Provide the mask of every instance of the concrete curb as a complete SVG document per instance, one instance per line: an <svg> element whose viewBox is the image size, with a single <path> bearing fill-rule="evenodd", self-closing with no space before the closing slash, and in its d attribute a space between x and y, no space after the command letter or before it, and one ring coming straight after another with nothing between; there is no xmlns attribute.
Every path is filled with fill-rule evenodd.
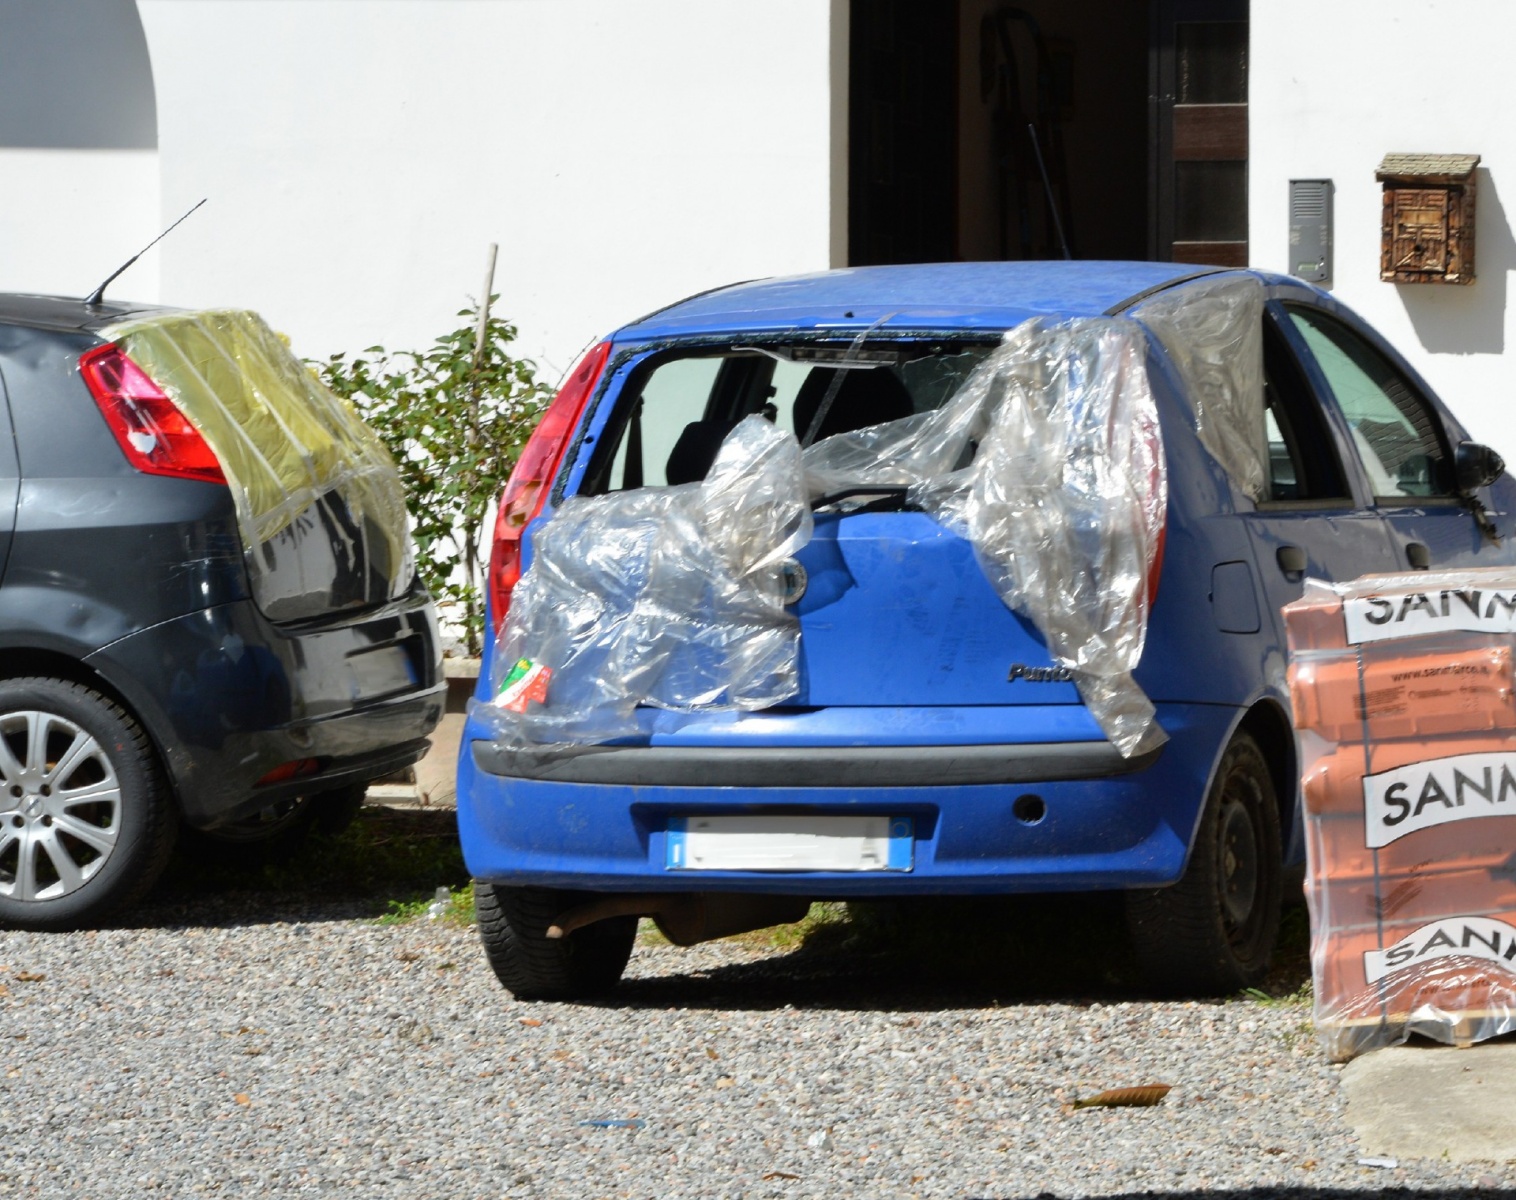
<svg viewBox="0 0 1516 1200"><path fill-rule="evenodd" d="M1342 1069L1341 1082L1347 1102L1347 1120L1357 1133L1361 1156L1501 1162L1516 1161L1516 1040L1500 1039L1465 1049L1419 1043L1377 1050L1353 1060Z"/></svg>

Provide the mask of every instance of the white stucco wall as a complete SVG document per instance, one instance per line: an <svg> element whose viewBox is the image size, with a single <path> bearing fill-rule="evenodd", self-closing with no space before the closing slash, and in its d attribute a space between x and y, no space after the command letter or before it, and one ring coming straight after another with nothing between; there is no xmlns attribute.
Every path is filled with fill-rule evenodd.
<svg viewBox="0 0 1516 1200"><path fill-rule="evenodd" d="M1251 5L1250 122L1250 257L1257 266L1288 270L1287 182L1292 178L1332 178L1336 185L1334 294L1373 323L1407 355L1479 440L1487 441L1516 463L1516 311L1509 289L1516 253L1508 207L1516 211L1516 125L1508 117L1513 91L1512 45L1516 45L1516 5L1507 0L1379 0L1329 4L1316 0L1269 0ZM1373 171L1387 152L1478 153L1476 282L1470 286L1398 285L1379 281L1381 190Z"/></svg>
<svg viewBox="0 0 1516 1200"><path fill-rule="evenodd" d="M160 232L158 159L154 150L106 149L45 149L0 147L0 179L7 182L0 199L0 290L84 296ZM110 297L157 300L159 260L148 254L110 287Z"/></svg>
<svg viewBox="0 0 1516 1200"><path fill-rule="evenodd" d="M203 195L211 201L161 248L161 298L176 305L240 304L258 308L309 357L370 346L418 347L448 328L480 287L488 242L499 242L498 309L521 327L520 349L554 378L590 338L691 292L756 275L826 268L839 250L831 197L839 169L831 130L846 112L833 102L833 0L495 0L139 0L157 87L163 213L166 221Z"/></svg>

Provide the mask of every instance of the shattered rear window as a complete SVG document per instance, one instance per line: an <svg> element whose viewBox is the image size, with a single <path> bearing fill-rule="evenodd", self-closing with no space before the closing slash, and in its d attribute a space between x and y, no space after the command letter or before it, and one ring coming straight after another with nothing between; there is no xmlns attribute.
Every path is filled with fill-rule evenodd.
<svg viewBox="0 0 1516 1200"><path fill-rule="evenodd" d="M724 437L747 415L761 415L806 445L843 433L937 409L947 402L994 347L994 343L933 342L801 343L786 345L704 347L662 353L640 366L624 389L580 493L593 495L642 487L696 482L704 478Z"/></svg>

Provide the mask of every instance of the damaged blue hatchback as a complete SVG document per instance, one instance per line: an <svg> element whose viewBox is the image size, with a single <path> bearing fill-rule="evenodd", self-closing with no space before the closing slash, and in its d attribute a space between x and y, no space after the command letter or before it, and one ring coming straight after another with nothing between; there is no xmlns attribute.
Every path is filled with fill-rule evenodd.
<svg viewBox="0 0 1516 1200"><path fill-rule="evenodd" d="M1394 569L1509 564L1516 486L1493 451L1474 443L1397 352L1329 295L1289 277L1154 263L1029 262L861 268L733 285L652 313L596 345L571 373L531 440L501 501L490 567L486 667L465 731L458 776L459 823L486 951L499 979L518 997L567 998L610 988L625 970L640 916L681 945L801 918L813 899L1120 889L1139 958L1166 985L1209 994L1255 984L1267 971L1290 874L1304 859L1280 609L1310 576L1335 580Z"/></svg>

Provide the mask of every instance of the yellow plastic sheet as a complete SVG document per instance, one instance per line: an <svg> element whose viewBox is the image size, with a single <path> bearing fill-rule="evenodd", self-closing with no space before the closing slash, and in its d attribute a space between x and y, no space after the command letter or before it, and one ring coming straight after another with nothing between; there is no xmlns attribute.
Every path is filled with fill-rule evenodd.
<svg viewBox="0 0 1516 1200"><path fill-rule="evenodd" d="M220 461L232 491L245 542L256 565L260 551L322 497L338 490L368 543L362 548L368 569L387 575L391 598L408 588L415 568L402 487L393 459L377 436L350 406L321 385L256 313L241 309L170 313L125 322L102 331L153 379L204 437Z"/></svg>

